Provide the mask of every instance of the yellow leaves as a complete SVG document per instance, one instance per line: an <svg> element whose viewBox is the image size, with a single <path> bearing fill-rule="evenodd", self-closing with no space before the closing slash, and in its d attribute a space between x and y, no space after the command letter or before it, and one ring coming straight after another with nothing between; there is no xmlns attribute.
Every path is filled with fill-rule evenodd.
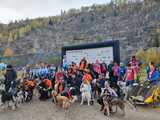
<svg viewBox="0 0 160 120"><path fill-rule="evenodd" d="M30 24L31 24L32 28L37 28L43 26L43 23L39 20L32 20Z"/></svg>
<svg viewBox="0 0 160 120"><path fill-rule="evenodd" d="M20 37L23 37L32 30L33 27L34 29L40 27L44 26L43 25L43 20L39 19L34 19L36 20L31 20L26 23L20 24L22 23L15 23L17 22L13 23L12 27L11 25L10 25L4 29L3 28L1 32L0 30L0 39L3 40L8 40L8 42L11 42L16 40Z"/></svg>
<svg viewBox="0 0 160 120"><path fill-rule="evenodd" d="M146 53L146 61L148 64L151 60L152 61L155 63L160 64L160 51L159 51L155 48L151 48L147 50Z"/></svg>
<svg viewBox="0 0 160 120"><path fill-rule="evenodd" d="M25 32L25 27L24 29L23 27L19 29L19 37L23 37Z"/></svg>
<svg viewBox="0 0 160 120"><path fill-rule="evenodd" d="M14 51L12 49L8 48L6 48L6 50L4 52L3 56L13 56L14 55Z"/></svg>
<svg viewBox="0 0 160 120"><path fill-rule="evenodd" d="M145 64L147 64L151 61L152 61L157 64L160 64L160 50L159 52L157 48L151 48L146 51L142 50L144 49L139 50L136 54L137 58L144 61Z"/></svg>
<svg viewBox="0 0 160 120"><path fill-rule="evenodd" d="M26 26L21 27L18 29L18 32L19 34L17 34L17 37L23 37L27 33L31 31L31 26L30 25L26 25ZM18 36L19 35L19 36Z"/></svg>
<svg viewBox="0 0 160 120"><path fill-rule="evenodd" d="M32 48L31 51L32 53L36 53L38 51L34 48Z"/></svg>

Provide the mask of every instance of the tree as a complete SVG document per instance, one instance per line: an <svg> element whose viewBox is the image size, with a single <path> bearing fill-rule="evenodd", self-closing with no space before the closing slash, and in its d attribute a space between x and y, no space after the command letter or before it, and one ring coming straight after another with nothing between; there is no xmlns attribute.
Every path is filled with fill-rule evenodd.
<svg viewBox="0 0 160 120"><path fill-rule="evenodd" d="M128 2L127 1L127 0L114 0L114 3L118 6L122 5Z"/></svg>
<svg viewBox="0 0 160 120"><path fill-rule="evenodd" d="M69 9L68 14L69 16L73 16L78 13L78 10L76 9Z"/></svg>
<svg viewBox="0 0 160 120"><path fill-rule="evenodd" d="M146 56L145 60L146 58L146 63L150 63L148 62L152 61L157 64L160 64L160 52L155 48L151 48L147 50L146 52Z"/></svg>
<svg viewBox="0 0 160 120"><path fill-rule="evenodd" d="M14 39L14 34L11 32L9 33L8 42L12 42Z"/></svg>
<svg viewBox="0 0 160 120"><path fill-rule="evenodd" d="M53 24L52 20L50 18L48 24L52 26Z"/></svg>
<svg viewBox="0 0 160 120"><path fill-rule="evenodd" d="M81 12L88 12L89 11L89 7L84 7L82 5L81 9Z"/></svg>
<svg viewBox="0 0 160 120"><path fill-rule="evenodd" d="M136 55L138 59L143 61L145 66L146 65L151 61L153 61L153 62L160 65L160 50L159 52L157 48L151 48L149 49L146 51L145 51L142 49L139 50L136 54Z"/></svg>
<svg viewBox="0 0 160 120"><path fill-rule="evenodd" d="M10 48L6 48L4 52L3 56L13 56L14 55L14 51Z"/></svg>

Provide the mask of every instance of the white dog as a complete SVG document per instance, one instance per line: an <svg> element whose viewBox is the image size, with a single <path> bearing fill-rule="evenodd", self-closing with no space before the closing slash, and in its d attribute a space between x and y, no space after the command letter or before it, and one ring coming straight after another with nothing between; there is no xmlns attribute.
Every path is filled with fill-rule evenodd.
<svg viewBox="0 0 160 120"><path fill-rule="evenodd" d="M25 100L24 95L22 90L21 89L18 93L17 91L16 101L18 105L23 103Z"/></svg>
<svg viewBox="0 0 160 120"><path fill-rule="evenodd" d="M80 90L82 94L81 105L83 105L84 101L87 100L88 104L88 106L90 106L91 96L91 85L86 83L82 83L80 89Z"/></svg>

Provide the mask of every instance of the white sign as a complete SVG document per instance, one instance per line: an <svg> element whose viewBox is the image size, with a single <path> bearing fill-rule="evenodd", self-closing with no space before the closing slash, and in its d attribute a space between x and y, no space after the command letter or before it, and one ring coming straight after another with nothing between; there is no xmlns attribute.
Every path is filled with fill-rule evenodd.
<svg viewBox="0 0 160 120"><path fill-rule="evenodd" d="M113 60L113 47L105 47L101 48L96 48L86 49L74 50L70 50L66 51L66 57L67 63L71 64L71 62L75 62L75 63L79 64L80 60L85 57L88 62L91 63L95 63L96 60L99 60L101 62L106 62L104 63L109 64L111 60L112 62Z"/></svg>

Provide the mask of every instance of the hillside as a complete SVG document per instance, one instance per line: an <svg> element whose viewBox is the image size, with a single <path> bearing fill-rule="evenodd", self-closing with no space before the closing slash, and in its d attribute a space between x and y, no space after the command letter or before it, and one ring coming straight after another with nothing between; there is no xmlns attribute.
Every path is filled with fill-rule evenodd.
<svg viewBox="0 0 160 120"><path fill-rule="evenodd" d="M131 2L126 4L116 5L112 3L103 5L95 5L88 7L83 7L80 9L72 9L68 11L62 11L61 16L56 16L45 18L40 18L29 20L25 20L8 24L9 25L0 24L0 54L3 56L21 55L32 54L46 54L54 52L60 52L61 47L65 45L72 45L76 44L97 42L105 40L120 40L121 59L123 60L131 54L140 48L144 48L145 49L152 46L160 46L160 1L152 0L155 1L145 4L142 2Z"/></svg>

